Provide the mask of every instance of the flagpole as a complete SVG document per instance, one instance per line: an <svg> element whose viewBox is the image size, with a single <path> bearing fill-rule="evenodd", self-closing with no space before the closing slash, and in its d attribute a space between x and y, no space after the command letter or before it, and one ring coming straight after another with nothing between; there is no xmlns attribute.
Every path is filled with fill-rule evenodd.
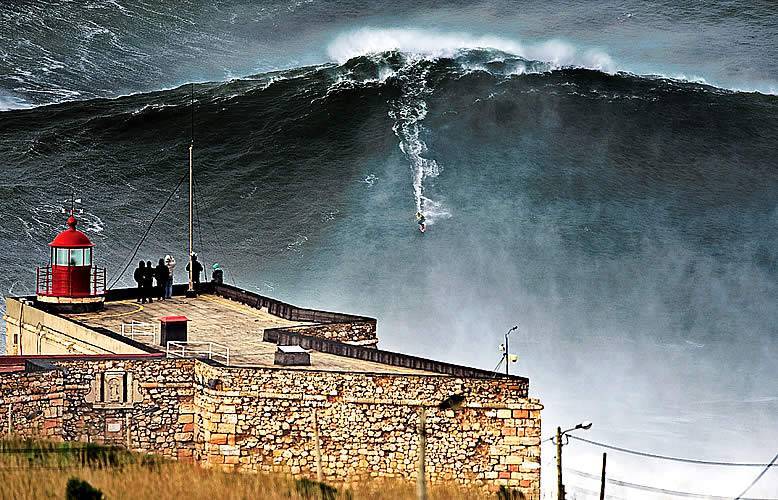
<svg viewBox="0 0 778 500"><path fill-rule="evenodd" d="M189 257L188 290L186 295L193 298L196 294L193 279L194 274L193 243L193 152L194 138L193 134L194 130L194 123L193 98L194 86L192 83L190 101L191 115L191 138L189 150L189 222L188 241Z"/></svg>

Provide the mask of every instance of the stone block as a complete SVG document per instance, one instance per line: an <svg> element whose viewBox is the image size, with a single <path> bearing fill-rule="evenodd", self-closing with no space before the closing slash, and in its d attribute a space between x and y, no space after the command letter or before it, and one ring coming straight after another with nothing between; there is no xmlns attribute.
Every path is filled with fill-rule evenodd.
<svg viewBox="0 0 778 500"><path fill-rule="evenodd" d="M225 434L213 433L208 440L209 443L212 444L222 445L227 444L227 435Z"/></svg>
<svg viewBox="0 0 778 500"><path fill-rule="evenodd" d="M497 418L506 419L512 418L512 411L508 409L498 409L496 413Z"/></svg>
<svg viewBox="0 0 778 500"><path fill-rule="evenodd" d="M220 423L218 424L217 425L217 432L222 433L235 433L236 429L236 425L234 424L224 423Z"/></svg>
<svg viewBox="0 0 778 500"><path fill-rule="evenodd" d="M219 454L226 456L240 456L240 447L233 445L219 445Z"/></svg>

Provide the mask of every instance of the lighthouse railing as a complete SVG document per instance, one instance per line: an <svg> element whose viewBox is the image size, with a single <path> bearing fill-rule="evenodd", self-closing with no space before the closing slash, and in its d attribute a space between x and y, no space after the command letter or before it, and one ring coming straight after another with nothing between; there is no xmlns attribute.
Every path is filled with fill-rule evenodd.
<svg viewBox="0 0 778 500"><path fill-rule="evenodd" d="M105 294L106 286L106 269L103 267L96 267L96 266L92 268L92 294L96 296Z"/></svg>
<svg viewBox="0 0 778 500"><path fill-rule="evenodd" d="M51 293L51 269L49 265L44 267L37 267L36 272L36 293L40 295L47 295Z"/></svg>
<svg viewBox="0 0 778 500"><path fill-rule="evenodd" d="M101 296L105 294L106 286L106 268L95 266L91 268L88 284L83 287L75 286L69 274L63 275L54 273L51 266L40 266L36 268L36 294L41 295L59 295L68 297L72 296L81 297L88 297Z"/></svg>

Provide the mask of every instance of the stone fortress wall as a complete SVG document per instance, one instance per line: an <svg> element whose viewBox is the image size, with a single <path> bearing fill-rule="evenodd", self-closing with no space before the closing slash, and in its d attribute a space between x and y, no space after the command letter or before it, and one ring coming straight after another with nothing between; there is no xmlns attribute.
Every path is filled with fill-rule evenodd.
<svg viewBox="0 0 778 500"><path fill-rule="evenodd" d="M431 481L449 480L493 488L500 484L520 488L530 498L538 498L540 474L540 403L526 397L526 385L519 380L479 379L418 375L401 375L226 367L192 359L146 359L86 360L64 359L28 367L28 371L0 374L0 417L5 431L21 435L43 435L56 439L107 443L226 469L276 472L315 477L314 409L318 424L323 474L326 481L347 482L381 476L413 479L416 465L418 409L427 409L427 465ZM439 410L439 402L453 394L463 394L465 400L457 410Z"/></svg>
<svg viewBox="0 0 778 500"><path fill-rule="evenodd" d="M431 481L451 481L493 489L501 485L520 489L531 500L540 498L540 401L529 398L526 378L497 376L475 369L377 349L376 322L370 318L304 309L226 285L207 291L290 320L313 322L306 327L265 329L265 341L283 345L298 345L314 351L407 369L405 373L284 368L280 366L225 366L212 361L165 358L164 352L103 329L92 328L36 307L30 300L7 298L8 345L24 352L25 356L0 356L0 433L115 444L131 449L230 470L273 472L316 477L315 426L318 430L323 479L338 484L375 477L415 478L418 455L417 425L421 408L427 413L427 473ZM455 395L463 398L457 409L439 409L440 402ZM125 300L132 291L116 290L110 300Z"/></svg>

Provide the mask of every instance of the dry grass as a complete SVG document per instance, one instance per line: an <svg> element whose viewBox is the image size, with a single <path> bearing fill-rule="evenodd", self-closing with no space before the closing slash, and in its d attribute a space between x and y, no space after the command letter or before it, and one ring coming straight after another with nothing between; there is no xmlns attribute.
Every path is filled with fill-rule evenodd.
<svg viewBox="0 0 778 500"><path fill-rule="evenodd" d="M0 442L0 498L27 499L64 498L67 481L74 477L86 481L103 492L106 499L126 499L151 500L180 498L210 500L221 499L316 500L323 498L320 494L308 494L298 491L297 483L291 478L280 475L241 473L228 473L172 461L149 460L140 455L94 447L88 452L78 445L75 449L68 449L58 444L24 441ZM341 494L337 498L356 500L387 500L412 499L416 497L415 484L396 480L379 479L345 487L337 484ZM480 490L465 490L455 485L436 485L430 489L430 498L434 500L470 500L495 499ZM23 449L31 451L8 453L9 449Z"/></svg>

